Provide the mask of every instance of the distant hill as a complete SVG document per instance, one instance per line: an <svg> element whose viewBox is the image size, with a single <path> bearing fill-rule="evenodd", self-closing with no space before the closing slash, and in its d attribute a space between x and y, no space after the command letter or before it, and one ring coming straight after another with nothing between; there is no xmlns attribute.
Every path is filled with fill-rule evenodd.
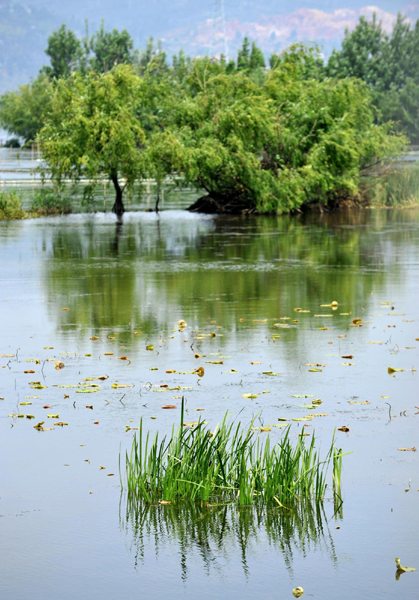
<svg viewBox="0 0 419 600"><path fill-rule="evenodd" d="M219 53L224 49L221 40L222 29L218 13L214 13L215 0L101 0L37 0L23 0L20 4L12 0L0 0L0 93L27 81L31 76L35 76L42 65L48 63L44 52L49 34L64 22L81 37L84 33L84 20L88 19L91 32L96 29L104 17L106 28L127 28L139 48L143 47L149 35L162 39L170 56L181 48L191 54ZM419 18L419 0L399 0L376 0L376 7L365 6L365 0L302 0L297 4L292 0L263 0L225 0L226 34L230 55L235 55L245 35L255 40L267 54L279 50L296 41L315 41L324 47L326 53L339 44L345 27L353 28L361 14L369 16L375 11L389 28L398 10L414 18Z"/></svg>

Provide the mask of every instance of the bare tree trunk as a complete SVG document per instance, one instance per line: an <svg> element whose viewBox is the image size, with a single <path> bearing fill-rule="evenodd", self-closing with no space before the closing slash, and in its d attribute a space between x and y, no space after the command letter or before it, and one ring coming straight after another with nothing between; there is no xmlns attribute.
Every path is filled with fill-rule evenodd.
<svg viewBox="0 0 419 600"><path fill-rule="evenodd" d="M159 211L160 193L160 184L161 183L157 182L157 195L156 199L155 212L158 213Z"/></svg>
<svg viewBox="0 0 419 600"><path fill-rule="evenodd" d="M113 206L112 210L118 217L122 216L125 211L125 209L122 201L123 191L119 184L117 175L112 175L111 178L115 188L116 194L115 202Z"/></svg>

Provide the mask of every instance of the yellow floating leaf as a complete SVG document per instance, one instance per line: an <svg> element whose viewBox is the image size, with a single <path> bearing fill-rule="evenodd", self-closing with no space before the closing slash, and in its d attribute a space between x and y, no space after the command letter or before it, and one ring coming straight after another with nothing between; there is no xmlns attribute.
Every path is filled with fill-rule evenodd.
<svg viewBox="0 0 419 600"><path fill-rule="evenodd" d="M90 340L91 340L95 341L99 339L100 338L96 336L92 336L91 338L90 336Z"/></svg>
<svg viewBox="0 0 419 600"><path fill-rule="evenodd" d="M33 374L36 372L33 370L24 370L24 374Z"/></svg>
<svg viewBox="0 0 419 600"><path fill-rule="evenodd" d="M255 394L247 393L242 395L243 398L257 398L258 396L258 394Z"/></svg>
<svg viewBox="0 0 419 600"><path fill-rule="evenodd" d="M405 567L400 564L400 560L399 558L395 558L395 560L396 566L398 571L405 572L411 572L416 571L416 568L409 567Z"/></svg>
<svg viewBox="0 0 419 600"><path fill-rule="evenodd" d="M112 385L111 383L111 388L116 389L123 388L127 388L131 387L131 384L127 384L113 383Z"/></svg>
<svg viewBox="0 0 419 600"><path fill-rule="evenodd" d="M56 361L54 365L54 366L56 370L60 370L64 368L65 367L64 363L60 361Z"/></svg>
<svg viewBox="0 0 419 600"><path fill-rule="evenodd" d="M391 374L397 372L403 372L404 370L405 369L397 368L388 367L388 373Z"/></svg>
<svg viewBox="0 0 419 600"><path fill-rule="evenodd" d="M224 364L222 360L218 360L220 361L206 361L206 363L213 364L218 364L216 365Z"/></svg>
<svg viewBox="0 0 419 600"><path fill-rule="evenodd" d="M64 422L60 421L53 424L56 426L60 426L61 427L68 426L68 422Z"/></svg>
<svg viewBox="0 0 419 600"><path fill-rule="evenodd" d="M20 404L21 406L32 405L32 402L20 402Z"/></svg>
<svg viewBox="0 0 419 600"><path fill-rule="evenodd" d="M366 405L370 404L370 401L349 401L349 404L354 405L356 404L361 405Z"/></svg>
<svg viewBox="0 0 419 600"><path fill-rule="evenodd" d="M255 427L251 429L253 430L251 431L255 431L266 432L271 431L271 427Z"/></svg>
<svg viewBox="0 0 419 600"><path fill-rule="evenodd" d="M148 345L146 345L146 350L149 351L153 351L154 349L154 345L152 344Z"/></svg>
<svg viewBox="0 0 419 600"><path fill-rule="evenodd" d="M48 414L47 416L48 418L52 418L56 419L59 418L59 413L55 414Z"/></svg>
<svg viewBox="0 0 419 600"><path fill-rule="evenodd" d="M398 448L399 451L409 451L416 452L416 447L413 447L409 448Z"/></svg>
<svg viewBox="0 0 419 600"><path fill-rule="evenodd" d="M264 375L275 376L280 376L281 374L282 373L278 373L271 371L264 371L263 373Z"/></svg>

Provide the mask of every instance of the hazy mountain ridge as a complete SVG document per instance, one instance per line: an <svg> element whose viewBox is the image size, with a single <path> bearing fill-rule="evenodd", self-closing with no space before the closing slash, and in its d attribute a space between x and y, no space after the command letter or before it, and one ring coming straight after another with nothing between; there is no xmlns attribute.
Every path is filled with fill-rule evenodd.
<svg viewBox="0 0 419 600"><path fill-rule="evenodd" d="M293 43L300 41L306 41L315 42L322 46L327 54L338 45L343 37L345 29L354 29L361 15L370 20L375 12L383 24L384 30L391 31L397 13L388 12L376 6L365 6L358 9L343 8L328 12L318 9L299 8L286 15L261 15L256 22L243 22L236 18L226 21L225 31L230 54L235 55L242 41L243 37L247 36L256 41L265 53L277 52ZM183 44L184 49L193 54L201 54L206 52L223 53L223 36L220 26L213 34L213 20L209 19L191 28L182 28L168 33L163 39L165 45L169 47ZM419 7L413 6L403 12L408 16L413 15Z"/></svg>
<svg viewBox="0 0 419 600"><path fill-rule="evenodd" d="M88 18L90 30L94 31L100 24L101 18L105 18L105 28L127 28L132 36L137 47L142 48L150 35L162 39L169 56L182 48L189 54L220 53L224 48L220 38L221 28L219 20L213 25L213 0L198 4L192 0L98 0L56 0L53 5L48 0L28 0L23 4L10 0L0 0L0 93L28 81L31 76L36 76L40 67L49 62L44 52L49 34L64 22L81 37L85 29L84 21ZM361 14L370 17L375 10L386 27L390 29L398 10L413 18L419 17L419 3L415 0L413 4L407 5L408 0L377 0L377 6L363 6L366 0L303 0L296 9L295 3L288 0L280 4L275 0L266 0L261 14L261 4L255 0L225 0L226 34L230 55L235 55L245 35L255 40L267 54L280 50L292 43L299 41L314 41L323 47L326 53L339 44L346 27L354 28ZM350 2L352 8L344 8ZM213 41L213 30L217 41Z"/></svg>

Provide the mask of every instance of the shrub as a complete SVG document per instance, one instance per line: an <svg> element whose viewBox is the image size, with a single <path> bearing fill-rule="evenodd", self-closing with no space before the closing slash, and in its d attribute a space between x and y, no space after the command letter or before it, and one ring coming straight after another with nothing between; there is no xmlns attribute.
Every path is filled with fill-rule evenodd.
<svg viewBox="0 0 419 600"><path fill-rule="evenodd" d="M2 190L4 191L0 191L0 220L24 219L28 216L26 212L22 206L22 201L20 196L17 192L13 191L9 192Z"/></svg>
<svg viewBox="0 0 419 600"><path fill-rule="evenodd" d="M406 167L401 169L393 168L367 185L364 194L371 205L376 205L388 207L397 207L419 205L419 164L412 167Z"/></svg>
<svg viewBox="0 0 419 600"><path fill-rule="evenodd" d="M42 188L35 190L35 195L31 207L31 212L32 216L50 216L68 214L72 212L70 198L55 189Z"/></svg>

